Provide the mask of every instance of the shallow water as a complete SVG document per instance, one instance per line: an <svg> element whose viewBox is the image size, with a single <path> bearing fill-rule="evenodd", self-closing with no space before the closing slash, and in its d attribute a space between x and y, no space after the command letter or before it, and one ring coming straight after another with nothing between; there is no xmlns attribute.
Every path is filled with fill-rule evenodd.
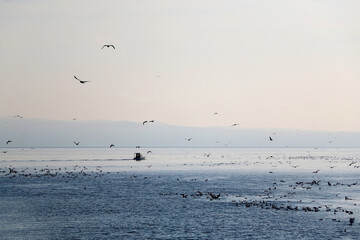
<svg viewBox="0 0 360 240"><path fill-rule="evenodd" d="M0 155L0 239L204 239L357 239L360 232L359 201L360 197L359 178L360 150L356 149L140 149L144 153L151 150L146 160L138 162L131 159L135 149L5 149L6 153ZM350 227L349 218L355 218L354 224ZM218 199L213 199L210 194L214 196L220 195Z"/></svg>

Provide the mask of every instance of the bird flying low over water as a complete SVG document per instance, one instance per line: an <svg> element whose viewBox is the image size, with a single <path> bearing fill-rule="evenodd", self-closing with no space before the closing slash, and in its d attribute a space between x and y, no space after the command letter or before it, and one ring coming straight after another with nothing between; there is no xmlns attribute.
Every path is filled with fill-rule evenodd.
<svg viewBox="0 0 360 240"><path fill-rule="evenodd" d="M106 44L102 46L104 47L100 48L103 49L105 47L110 48L108 47L113 47L111 48L115 49L115 46L110 44Z"/></svg>
<svg viewBox="0 0 360 240"><path fill-rule="evenodd" d="M75 142L74 140L74 144L77 145L79 145L80 141L79 142Z"/></svg>
<svg viewBox="0 0 360 240"><path fill-rule="evenodd" d="M193 139L191 138L185 138L185 140L190 141Z"/></svg>
<svg viewBox="0 0 360 240"><path fill-rule="evenodd" d="M6 145L13 142L11 140L10 141L9 139L6 143Z"/></svg>
<svg viewBox="0 0 360 240"><path fill-rule="evenodd" d="M234 126L240 125L236 123L232 125L230 126L232 127L236 127Z"/></svg>
<svg viewBox="0 0 360 240"><path fill-rule="evenodd" d="M114 144L112 144L111 143L110 148L114 147Z"/></svg>
<svg viewBox="0 0 360 240"><path fill-rule="evenodd" d="M269 140L272 141L273 141L272 137L270 136L269 135Z"/></svg>
<svg viewBox="0 0 360 240"><path fill-rule="evenodd" d="M147 151L147 154L152 153L152 151Z"/></svg>
<svg viewBox="0 0 360 240"><path fill-rule="evenodd" d="M24 118L20 115L15 115L17 116L13 116L19 118Z"/></svg>
<svg viewBox="0 0 360 240"><path fill-rule="evenodd" d="M218 115L218 113L216 112L214 113L212 114L214 115Z"/></svg>
<svg viewBox="0 0 360 240"><path fill-rule="evenodd" d="M148 122L149 121L143 121L143 125Z"/></svg>
<svg viewBox="0 0 360 240"><path fill-rule="evenodd" d="M78 79L75 75L74 78L80 82L82 84L83 84L87 82L91 82L89 81L85 81Z"/></svg>

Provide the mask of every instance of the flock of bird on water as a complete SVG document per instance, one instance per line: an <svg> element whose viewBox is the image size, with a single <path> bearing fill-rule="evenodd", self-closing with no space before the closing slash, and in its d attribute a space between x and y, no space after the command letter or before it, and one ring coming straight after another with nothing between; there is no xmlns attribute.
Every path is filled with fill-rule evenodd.
<svg viewBox="0 0 360 240"><path fill-rule="evenodd" d="M295 190L298 189L311 191L316 191L315 188L319 189L327 187L345 186L349 188L358 184L356 183L331 183L330 181L321 185L320 180L306 181L298 181L287 185L292 192L276 197L274 192L280 187L278 186L284 187L286 180L280 180L279 182L275 182L265 190L263 195L259 195L261 199L249 199L248 197L239 195L235 196L240 200L232 200L235 206L255 207L263 209L282 210L289 211L319 212L324 211L333 213L334 217L338 213L345 213L351 216L354 214L353 211L340 207L330 208L332 207L327 205L311 206L301 206L302 200L297 201L299 205L286 204L278 199L285 199L293 196L296 194ZM58 168L49 168L49 167L38 169L34 168L31 172L29 168L17 169L11 166L4 169L0 168L0 176L12 178L18 177L41 178L45 177L50 178L58 177L64 179L66 183L73 178L88 177L99 178L111 173L109 172L104 173L100 165L94 171L88 172L86 166L82 167L75 165L71 171L65 167L64 169ZM158 193L162 196L180 196L185 199L192 197L196 198L205 197L212 201L213 200L218 200L222 198L226 198L229 195L225 193L220 193L216 194L211 192L203 192L199 190L193 193ZM100 49L109 48L113 48L115 51L115 46L111 44L106 44ZM74 78L82 84L87 83L91 81L86 81L74 76ZM144 120L141 125L154 123L154 120ZM355 217L349 217L349 225L353 225L355 221ZM353 164L358 162L352 162L348 165L359 169L359 166ZM353 199L345 195L344 200L347 201L352 201ZM80 141L72 141L77 147L80 143ZM311 173L316 174L321 170L319 168ZM340 222L340 219L334 218L333 216L332 221ZM239 125L238 123L234 123L229 127L235 127ZM6 145L12 144L12 140L7 140ZM205 153L205 157L210 157L210 153ZM16 115L15 118L24 118L20 115ZM185 138L186 141L191 141L193 138ZM109 145L110 149L116 146L113 144ZM269 135L269 141L275 140ZM136 179L137 175L132 175L131 178ZM191 181L198 181L198 179L191 179ZM208 178L203 181L208 183ZM213 115L219 115L216 111ZM181 181L178 177L175 181ZM299 166L292 166L293 168L297 168ZM144 177L143 180L148 179L148 177ZM147 151L148 155L152 151ZM318 220L323 221L323 217ZM136 146L136 148L140 148L140 146ZM356 206L356 202L352 205ZM273 159L273 156L268 157ZM274 172L270 171L271 175ZM3 151L5 154L7 151ZM333 169L335 166L331 166Z"/></svg>
<svg viewBox="0 0 360 240"><path fill-rule="evenodd" d="M261 189L255 195L231 194L225 192L214 192L203 190L204 186L207 190L206 184L211 183L216 180L209 178L186 178L173 177L173 180L180 183L185 181L187 186L191 182L201 182L201 185L193 185L196 187L191 187L191 192L158 192L160 196L171 199L178 197L185 199L207 199L211 201L230 202L235 207L241 207L249 208L253 207L271 211L282 211L305 212L312 213L314 217L318 213L322 213L318 221L327 221L340 222L344 219L343 215L349 216L347 225L352 226L355 224L354 212L353 208L357 208L357 201L352 196L336 194L336 198L343 198L343 201L347 202L347 206L335 206L331 203L320 203L322 199L318 199L309 201L307 196L314 196L322 189L331 192L337 192L342 188L348 188L347 192L351 193L351 188L358 186L358 182L342 182L331 180L297 180L282 178L280 174L269 186L264 188L261 194ZM138 173L141 175L136 175L130 172L130 177L125 170L125 176L120 172L111 172L103 170L101 166L90 167L76 165L72 167L65 167L51 168L47 166L42 168L34 168L28 167L19 169L11 166L0 169L0 177L5 178L33 178L38 179L55 178L68 183L72 183L71 179L96 179L112 174L120 174L125 178L129 178L135 181L147 181L151 178L161 178L161 176L146 176L146 173ZM202 165L212 166L231 165L236 164L235 162L219 163L208 162L204 161ZM347 167L359 167L356 161L352 161ZM339 164L339 160L335 158L327 162L334 164ZM289 157L286 163L292 166L291 160L297 157ZM272 156L265 158L270 161L276 160L276 157ZM88 189L86 185L82 185L85 192ZM249 160L242 164L250 165ZM332 217L326 218L324 214L328 214ZM320 173L318 168L313 174ZM348 159L342 158L344 164ZM305 193L305 199L300 197L304 195ZM210 153L204 156L209 157ZM152 164L146 167L151 168ZM86 184L86 180L81 183ZM335 168L332 164L331 169ZM344 232L348 231L345 227ZM298 159L302 159L301 155ZM300 166L293 166L295 168Z"/></svg>

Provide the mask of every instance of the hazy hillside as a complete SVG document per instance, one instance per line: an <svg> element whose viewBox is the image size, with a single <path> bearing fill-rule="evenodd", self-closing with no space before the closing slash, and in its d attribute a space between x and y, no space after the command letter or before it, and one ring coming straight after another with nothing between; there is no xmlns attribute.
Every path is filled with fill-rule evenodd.
<svg viewBox="0 0 360 240"><path fill-rule="evenodd" d="M73 141L80 141L79 147L108 147L111 143L118 147L133 147L137 145L153 147L360 147L360 133L342 132L322 132L295 130L273 129L244 129L237 127L221 127L201 128L174 126L157 122L144 124L135 122L119 121L61 121L7 117L2 117L0 120L0 147L76 147ZM12 143L6 145L6 140L12 140ZM273 139L273 141L268 140L270 135ZM192 137L191 141L184 140Z"/></svg>

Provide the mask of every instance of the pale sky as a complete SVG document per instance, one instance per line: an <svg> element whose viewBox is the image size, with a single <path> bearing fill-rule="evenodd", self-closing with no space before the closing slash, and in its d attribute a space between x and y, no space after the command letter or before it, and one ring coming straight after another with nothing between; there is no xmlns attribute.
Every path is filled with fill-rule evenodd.
<svg viewBox="0 0 360 240"><path fill-rule="evenodd" d="M236 123L245 128L288 128L292 129L360 131L360 0L232 0L178 0L76 1L58 0L46 1L0 0L0 116L11 116L19 114L25 117L64 120L93 120L98 119L140 121L152 119L170 124L188 126L227 126ZM104 44L114 44L116 49L100 49ZM74 79L74 75L83 80L92 81L82 85Z"/></svg>

